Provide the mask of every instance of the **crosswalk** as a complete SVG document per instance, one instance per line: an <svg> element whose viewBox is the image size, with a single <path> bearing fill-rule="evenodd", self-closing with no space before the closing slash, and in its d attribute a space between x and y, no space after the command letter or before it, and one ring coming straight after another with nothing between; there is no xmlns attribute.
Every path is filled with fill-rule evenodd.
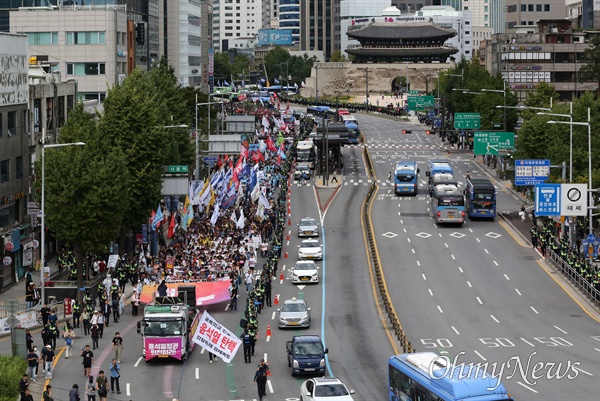
<svg viewBox="0 0 600 401"><path fill-rule="evenodd" d="M430 144L426 144L418 143L414 144L396 143L371 143L369 144L348 145L345 147L352 148L368 148L369 150L390 149L394 150L403 149L417 149L440 150L444 149L436 145Z"/></svg>

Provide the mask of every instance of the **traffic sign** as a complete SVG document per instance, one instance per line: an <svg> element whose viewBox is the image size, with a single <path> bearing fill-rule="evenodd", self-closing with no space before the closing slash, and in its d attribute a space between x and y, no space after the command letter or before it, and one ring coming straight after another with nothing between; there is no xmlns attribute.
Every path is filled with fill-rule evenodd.
<svg viewBox="0 0 600 401"><path fill-rule="evenodd" d="M587 184L561 184L561 216L587 216Z"/></svg>
<svg viewBox="0 0 600 401"><path fill-rule="evenodd" d="M27 210L27 214L29 215L33 215L37 216L39 214L40 210L41 209L35 208L28 208Z"/></svg>
<svg viewBox="0 0 600 401"><path fill-rule="evenodd" d="M481 118L480 113L454 113L454 129L480 129Z"/></svg>
<svg viewBox="0 0 600 401"><path fill-rule="evenodd" d="M217 161L217 157L213 156L204 156L203 159L204 163L210 166L213 166Z"/></svg>
<svg viewBox="0 0 600 401"><path fill-rule="evenodd" d="M532 186L546 181L550 174L550 160L538 159L540 160L515 160L515 186Z"/></svg>
<svg viewBox="0 0 600 401"><path fill-rule="evenodd" d="M28 209L33 208L39 208L39 204L36 202L27 202L27 207Z"/></svg>
<svg viewBox="0 0 600 401"><path fill-rule="evenodd" d="M477 131L474 134L474 155L498 155L505 152L514 149L514 139L515 135L514 132L499 132Z"/></svg>
<svg viewBox="0 0 600 401"><path fill-rule="evenodd" d="M588 234L587 238L587 242L590 243L591 243L595 242L597 237L593 234Z"/></svg>
<svg viewBox="0 0 600 401"><path fill-rule="evenodd" d="M408 105L409 109L414 110L421 110L425 108L434 107L435 105L435 101L434 96L408 96Z"/></svg>
<svg viewBox="0 0 600 401"><path fill-rule="evenodd" d="M186 165L169 165L167 169L168 173L188 173L188 166Z"/></svg>
<svg viewBox="0 0 600 401"><path fill-rule="evenodd" d="M5 250L9 252L12 252L14 248L14 244L12 242L9 242L5 243Z"/></svg>
<svg viewBox="0 0 600 401"><path fill-rule="evenodd" d="M412 94L418 94L421 92L418 90L409 90L409 92L407 93Z"/></svg>
<svg viewBox="0 0 600 401"><path fill-rule="evenodd" d="M560 184L537 184L535 187L535 212L536 216L560 216L560 199L561 193Z"/></svg>

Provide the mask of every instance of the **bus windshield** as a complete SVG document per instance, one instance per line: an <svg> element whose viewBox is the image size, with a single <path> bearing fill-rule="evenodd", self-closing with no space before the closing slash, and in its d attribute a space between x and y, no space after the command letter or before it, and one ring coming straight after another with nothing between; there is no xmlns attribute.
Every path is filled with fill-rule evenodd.
<svg viewBox="0 0 600 401"><path fill-rule="evenodd" d="M415 176L414 174L410 173L397 173L396 176L397 180L401 182L411 182L414 180Z"/></svg>
<svg viewBox="0 0 600 401"><path fill-rule="evenodd" d="M492 193L474 193L472 196L473 201L492 201L494 198L494 194Z"/></svg>
<svg viewBox="0 0 600 401"><path fill-rule="evenodd" d="M165 337L174 336L178 336L182 334L182 323L180 320L166 321L157 321L147 320L144 330L144 335L147 336Z"/></svg>

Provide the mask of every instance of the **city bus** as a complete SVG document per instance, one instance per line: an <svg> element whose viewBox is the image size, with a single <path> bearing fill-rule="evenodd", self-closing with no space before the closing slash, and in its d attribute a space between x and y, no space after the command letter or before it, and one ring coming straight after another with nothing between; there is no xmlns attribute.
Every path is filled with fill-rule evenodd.
<svg viewBox="0 0 600 401"><path fill-rule="evenodd" d="M307 163L310 169L315 169L315 162L317 158L317 148L313 141L314 140L306 140L304 141L299 141L296 148L297 152L296 159L298 163Z"/></svg>
<svg viewBox="0 0 600 401"><path fill-rule="evenodd" d="M389 401L414 401L421 400L440 401L498 401L502 400L513 401L498 377L493 377L480 366L475 364L467 364L458 366L452 365L448 358L443 358L434 353L428 352L405 354L390 357L388 361L388 389Z"/></svg>
<svg viewBox="0 0 600 401"><path fill-rule="evenodd" d="M441 173L454 175L453 170L449 163L443 160L430 160L429 163L428 171L426 172L426 176L429 177L429 185L431 182L433 175Z"/></svg>
<svg viewBox="0 0 600 401"><path fill-rule="evenodd" d="M307 107L307 114L312 114L312 115L317 117L321 117L325 119L328 117L328 110L331 108L327 106L311 106Z"/></svg>
<svg viewBox="0 0 600 401"><path fill-rule="evenodd" d="M441 184L434 187L431 198L432 211L436 224L449 223L454 223L463 224L465 220L465 203L463 194L456 185Z"/></svg>
<svg viewBox="0 0 600 401"><path fill-rule="evenodd" d="M360 142L361 138L361 132L356 124L347 123L346 125L348 138L348 144L357 144Z"/></svg>
<svg viewBox="0 0 600 401"><path fill-rule="evenodd" d="M418 175L420 171L415 161L401 161L396 164L394 175L394 187L396 195L407 194L417 195L418 189Z"/></svg>
<svg viewBox="0 0 600 401"><path fill-rule="evenodd" d="M357 120L353 115L349 114L343 114L345 115L341 115L341 118L344 123L349 124L354 124L358 125L358 121Z"/></svg>
<svg viewBox="0 0 600 401"><path fill-rule="evenodd" d="M470 218L485 218L494 219L496 216L496 190L493 184L488 179L482 178L471 178L467 180L467 185L465 192L467 212Z"/></svg>

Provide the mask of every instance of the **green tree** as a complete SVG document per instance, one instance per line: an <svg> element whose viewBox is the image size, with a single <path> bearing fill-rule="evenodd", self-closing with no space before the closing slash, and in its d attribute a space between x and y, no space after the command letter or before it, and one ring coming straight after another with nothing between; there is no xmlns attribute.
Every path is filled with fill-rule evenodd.
<svg viewBox="0 0 600 401"><path fill-rule="evenodd" d="M349 60L348 59L340 50L336 50L331 54L329 62L346 62Z"/></svg>
<svg viewBox="0 0 600 401"><path fill-rule="evenodd" d="M285 67L283 74L281 72L281 63L289 62L291 56L287 50L282 47L278 46L266 54L263 62L266 67L266 71L268 79L271 85L274 85L274 79L279 77L279 75L284 75L285 73Z"/></svg>
<svg viewBox="0 0 600 401"><path fill-rule="evenodd" d="M582 66L579 71L583 80L591 81L597 83L598 85L596 92L597 95L600 95L600 36L595 35L589 40L590 47L584 50L587 63Z"/></svg>
<svg viewBox="0 0 600 401"><path fill-rule="evenodd" d="M233 79L237 79L250 71L250 61L248 57L244 55L236 55L231 65L231 73L230 73L233 77Z"/></svg>
<svg viewBox="0 0 600 401"><path fill-rule="evenodd" d="M18 384L27 368L27 361L21 356L0 355L0 390L0 401L15 401L19 397Z"/></svg>
<svg viewBox="0 0 600 401"><path fill-rule="evenodd" d="M121 148L112 144L109 139L100 132L95 117L83 110L83 106L79 104L73 110L67 122L61 129L60 139L62 143L84 142L85 146L67 146L47 150L45 158L45 214L47 227L55 232L57 238L73 246L77 261L77 288L83 287L83 265L85 253L103 251L109 242L117 238L129 205L129 173L124 153ZM82 296L79 292L77 298L81 301Z"/></svg>
<svg viewBox="0 0 600 401"><path fill-rule="evenodd" d="M219 52L214 53L214 77L227 77L228 80L232 73L232 68L228 53Z"/></svg>

